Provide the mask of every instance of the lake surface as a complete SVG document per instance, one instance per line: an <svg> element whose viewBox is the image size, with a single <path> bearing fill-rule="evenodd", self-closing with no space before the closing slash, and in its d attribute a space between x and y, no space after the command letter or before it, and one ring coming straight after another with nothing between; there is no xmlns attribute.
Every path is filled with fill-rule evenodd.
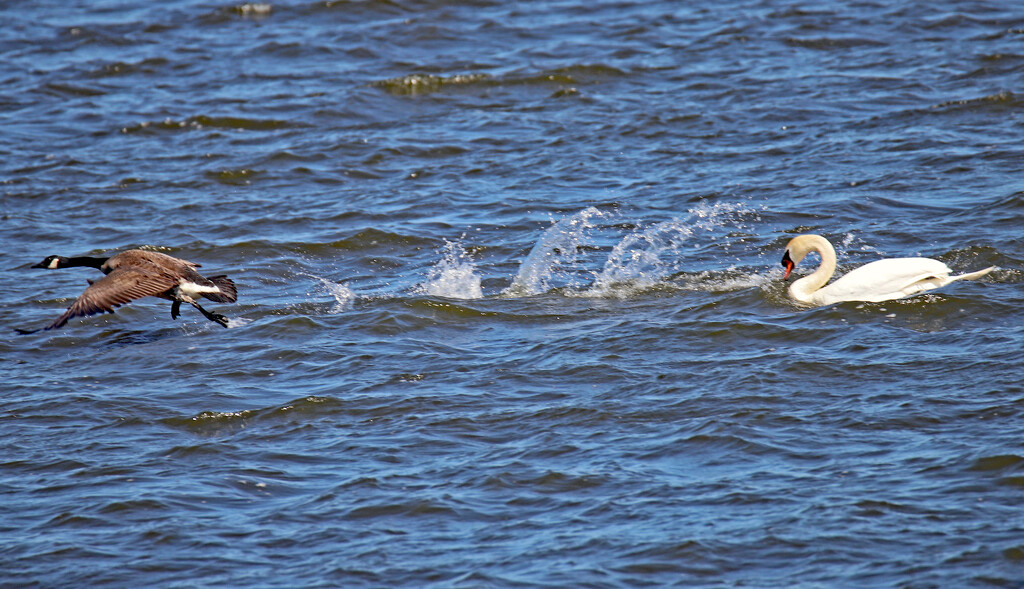
<svg viewBox="0 0 1024 589"><path fill-rule="evenodd" d="M1024 7L1009 2L721 1L703 7L670 1L305 1L264 4L49 1L5 3L0 34L0 401L0 586L37 587L1020 587L1024 582ZM199 262L207 275L229 274L238 284L238 303L204 305L231 318L226 330L186 307L174 322L167 302L152 298L28 336L57 317L99 273L89 268L50 272L29 267L51 254L101 256L129 248L152 249ZM983 279L898 301L805 308L789 300L779 261L790 237L819 232L836 244L841 273L880 257L933 256L960 273L999 266Z"/></svg>

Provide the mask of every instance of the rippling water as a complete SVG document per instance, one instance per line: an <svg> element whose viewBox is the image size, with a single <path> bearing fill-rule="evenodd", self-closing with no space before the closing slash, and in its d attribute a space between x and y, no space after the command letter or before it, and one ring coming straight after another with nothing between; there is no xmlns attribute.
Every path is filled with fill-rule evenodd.
<svg viewBox="0 0 1024 589"><path fill-rule="evenodd" d="M10 586L437 586L1019 587L1024 581L1024 444L1024 241L1024 88L1024 10L1012 3L966 1L943 3L724 1L703 7L667 2L332 1L240 4L122 2L10 3L0 33L0 275L0 321L9 328L0 339L0 570ZM28 268L48 255L103 255L132 246L171 253L236 279L240 301L208 306L232 317L226 331L189 309L173 322L166 302L150 299L29 336L13 330L46 326L99 274L85 268L52 273ZM805 309L788 301L779 261L788 238L805 231L824 234L838 247L841 271L881 257L935 256L959 273L996 265L990 276L909 299Z"/></svg>

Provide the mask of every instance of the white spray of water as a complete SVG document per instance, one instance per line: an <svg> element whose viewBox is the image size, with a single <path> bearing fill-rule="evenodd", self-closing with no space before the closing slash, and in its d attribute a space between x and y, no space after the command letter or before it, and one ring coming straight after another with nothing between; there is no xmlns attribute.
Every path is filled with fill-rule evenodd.
<svg viewBox="0 0 1024 589"><path fill-rule="evenodd" d="M693 233L693 228L677 220L655 224L645 229L635 231L621 240L612 250L602 269L596 275L595 281L588 293L593 296L602 296L609 293L617 285L628 285L632 289L641 289L650 287L660 281L677 267L679 246Z"/></svg>
<svg viewBox="0 0 1024 589"><path fill-rule="evenodd" d="M509 296L528 296L543 293L549 289L549 283L556 268L560 265L569 265L574 261L577 248L586 240L588 230L594 226L591 220L596 217L601 217L605 214L593 206L558 221L548 228L526 257L512 283L502 294Z"/></svg>
<svg viewBox="0 0 1024 589"><path fill-rule="evenodd" d="M477 299L482 298L481 277L477 274L475 265L461 245L446 241L444 257L434 266L430 270L425 281L417 287L416 291L427 295L463 299Z"/></svg>
<svg viewBox="0 0 1024 589"><path fill-rule="evenodd" d="M663 281L668 275L679 271L682 260L680 255L681 247L696 234L703 232L711 232L725 224L733 214L743 210L740 205L731 203L702 204L692 209L685 220L674 219L636 230L621 240L612 250L601 271L597 273L594 283L583 295L599 297L613 295L625 295L651 287Z"/></svg>
<svg viewBox="0 0 1024 589"><path fill-rule="evenodd" d="M241 327L248 324L252 322L252 319L241 317L228 317L228 328L236 328Z"/></svg>
<svg viewBox="0 0 1024 589"><path fill-rule="evenodd" d="M317 280L321 288L321 293L326 294L334 298L335 304L329 312L335 314L340 313L350 306L356 297L355 293L344 283L335 282L312 274L305 274L308 276Z"/></svg>

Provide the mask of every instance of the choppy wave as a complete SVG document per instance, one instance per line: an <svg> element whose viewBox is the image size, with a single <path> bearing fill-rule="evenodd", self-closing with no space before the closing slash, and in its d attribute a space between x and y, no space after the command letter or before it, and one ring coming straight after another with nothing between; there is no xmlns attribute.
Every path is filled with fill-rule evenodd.
<svg viewBox="0 0 1024 589"><path fill-rule="evenodd" d="M512 74L500 76L485 73L457 74L446 76L434 74L411 74L380 81L373 85L391 94L412 96L432 93L447 89L462 88L537 85L562 85L583 84L607 78L623 76L625 72L613 67L602 65L580 65L570 67L554 69L531 74Z"/></svg>
<svg viewBox="0 0 1024 589"><path fill-rule="evenodd" d="M144 121L135 125L123 127L120 131L125 134L166 131L195 130L210 128L242 130L267 131L296 126L293 122L289 121L270 119L257 119L242 117L198 115L179 120L168 118L158 121Z"/></svg>
<svg viewBox="0 0 1024 589"><path fill-rule="evenodd" d="M168 59L160 57L143 59L136 62L130 62L118 61L107 63L92 71L92 75L98 78L124 76L138 74L153 74L170 63Z"/></svg>
<svg viewBox="0 0 1024 589"><path fill-rule="evenodd" d="M477 85L482 85L494 80L489 74L476 74L454 75L445 77L431 74L413 74L381 81L375 85L392 94L401 95L417 95L435 92L447 87Z"/></svg>
<svg viewBox="0 0 1024 589"><path fill-rule="evenodd" d="M947 101L933 106L932 109L940 111L945 110L970 110L993 109L1002 109L1018 107L1024 103L1017 95L1009 91L1003 91L997 93L976 98L962 99Z"/></svg>

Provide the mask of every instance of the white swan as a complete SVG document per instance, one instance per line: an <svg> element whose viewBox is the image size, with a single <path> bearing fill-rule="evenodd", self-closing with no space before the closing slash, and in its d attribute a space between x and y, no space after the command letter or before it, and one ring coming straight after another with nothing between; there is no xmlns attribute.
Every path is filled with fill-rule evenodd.
<svg viewBox="0 0 1024 589"><path fill-rule="evenodd" d="M794 282L789 288L789 293L792 298L802 303L814 305L825 305L845 301L878 302L902 298L946 285L957 280L972 280L983 276L994 270L995 266L974 272L950 277L951 269L945 264L935 259L923 258L893 258L876 261L854 269L827 286L836 269L836 253L829 241L819 235L807 234L795 237L788 243L781 263L785 268L784 279L788 278L794 266L812 252L817 252L821 258L821 264L813 273Z"/></svg>

